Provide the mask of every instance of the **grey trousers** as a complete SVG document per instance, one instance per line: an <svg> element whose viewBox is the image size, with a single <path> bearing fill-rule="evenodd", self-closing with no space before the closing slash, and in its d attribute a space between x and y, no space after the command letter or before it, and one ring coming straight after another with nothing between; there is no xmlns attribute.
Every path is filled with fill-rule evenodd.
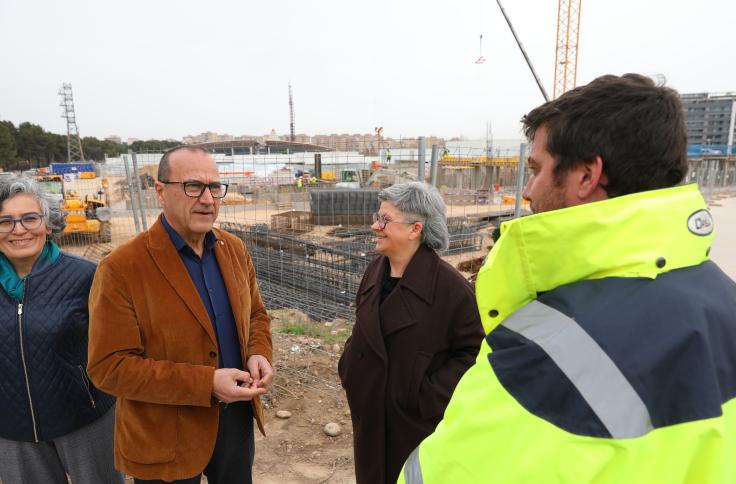
<svg viewBox="0 0 736 484"><path fill-rule="evenodd" d="M67 484L67 473L73 484L124 484L124 476L113 468L114 407L102 417L86 426L71 433L55 439L38 443L15 441L0 438L0 479L3 484Z"/></svg>

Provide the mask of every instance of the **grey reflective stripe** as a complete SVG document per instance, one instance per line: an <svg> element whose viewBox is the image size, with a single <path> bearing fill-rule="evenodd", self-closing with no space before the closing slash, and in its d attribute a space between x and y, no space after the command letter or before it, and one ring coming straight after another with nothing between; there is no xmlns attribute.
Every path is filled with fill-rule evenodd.
<svg viewBox="0 0 736 484"><path fill-rule="evenodd" d="M419 445L412 452L405 463L404 468L404 480L405 484L423 484L423 480L421 468L419 460Z"/></svg>
<svg viewBox="0 0 736 484"><path fill-rule="evenodd" d="M539 345L549 356L579 391L606 428L614 438L632 438L644 435L653 429L649 412L641 398L622 372L598 344L575 320L556 310L538 301L533 301L515 312L503 322L504 326L520 334Z"/></svg>

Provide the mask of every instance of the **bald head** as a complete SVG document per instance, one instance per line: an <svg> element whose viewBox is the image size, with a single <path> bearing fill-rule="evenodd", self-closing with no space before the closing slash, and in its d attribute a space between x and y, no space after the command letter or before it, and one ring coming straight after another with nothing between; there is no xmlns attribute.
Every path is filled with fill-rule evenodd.
<svg viewBox="0 0 736 484"><path fill-rule="evenodd" d="M198 153L206 155L211 159L210 153L204 148L193 146L178 146L165 152L159 163L157 177L159 181L169 181L171 174L171 167L172 159L177 159L182 157L180 155L187 153Z"/></svg>

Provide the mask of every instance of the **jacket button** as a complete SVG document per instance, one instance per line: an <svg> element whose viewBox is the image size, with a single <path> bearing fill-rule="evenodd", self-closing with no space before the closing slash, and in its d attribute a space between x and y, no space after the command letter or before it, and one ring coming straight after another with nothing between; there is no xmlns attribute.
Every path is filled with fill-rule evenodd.
<svg viewBox="0 0 736 484"><path fill-rule="evenodd" d="M493 309L489 311L489 316L492 318L496 318L499 314L499 312L497 310Z"/></svg>
<svg viewBox="0 0 736 484"><path fill-rule="evenodd" d="M358 359L363 359L364 355L364 353L363 352L359 352L358 357Z"/></svg>
<svg viewBox="0 0 736 484"><path fill-rule="evenodd" d="M217 355L215 351L211 351L210 350L209 355L211 358L215 358Z"/></svg>
<svg viewBox="0 0 736 484"><path fill-rule="evenodd" d="M666 264L666 259L663 257L659 257L656 261L656 266L659 268L663 268Z"/></svg>

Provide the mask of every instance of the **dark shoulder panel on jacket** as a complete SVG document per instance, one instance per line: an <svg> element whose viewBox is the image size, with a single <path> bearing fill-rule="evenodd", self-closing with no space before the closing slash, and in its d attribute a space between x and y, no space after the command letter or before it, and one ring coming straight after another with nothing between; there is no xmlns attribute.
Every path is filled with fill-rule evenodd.
<svg viewBox="0 0 736 484"><path fill-rule="evenodd" d="M655 279L637 278L610 278L572 283L539 296L538 302L566 317L585 332L612 362L645 405L654 428L720 416L722 404L736 396L736 351L732 343L736 340L736 285L710 261L699 265L664 273ZM574 395L575 386L563 372L554 372L551 367L557 365L543 349L503 326L488 335L488 341L494 351L488 358L502 383L530 411L557 424L588 413L583 408L584 402L560 404L566 399L548 397L552 381ZM569 431L587 435L596 435L577 426L559 425ZM595 367L582 371L598 371ZM572 353L580 348L570 348Z"/></svg>
<svg viewBox="0 0 736 484"><path fill-rule="evenodd" d="M544 350L532 341L517 333L500 325L486 336L486 341L494 351L488 355L488 359L497 377L506 390L529 412L552 423L558 427L572 433L600 437L611 437L609 432L578 390Z"/></svg>

